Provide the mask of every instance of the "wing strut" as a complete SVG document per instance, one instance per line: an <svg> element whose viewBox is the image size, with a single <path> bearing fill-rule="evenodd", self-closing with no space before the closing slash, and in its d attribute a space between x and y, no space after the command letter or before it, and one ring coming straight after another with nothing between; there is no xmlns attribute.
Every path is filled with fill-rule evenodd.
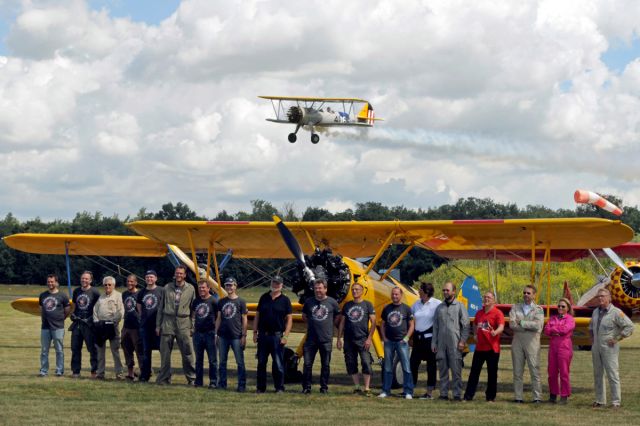
<svg viewBox="0 0 640 426"><path fill-rule="evenodd" d="M196 286L198 281L200 281L199 267L198 266L195 247L193 241L191 229L187 229L187 233L191 251L192 255L192 259L194 267L194 271L196 278Z"/></svg>
<svg viewBox="0 0 640 426"><path fill-rule="evenodd" d="M411 250L411 249L415 247L415 242L410 243L405 249L385 272L380 279L380 281L384 281L391 272Z"/></svg>
<svg viewBox="0 0 640 426"><path fill-rule="evenodd" d="M72 298L71 281L70 259L69 252L69 241L65 241L65 258L67 274L69 296L70 300Z"/></svg>
<svg viewBox="0 0 640 426"><path fill-rule="evenodd" d="M388 236L384 243L383 243L373 259L372 260L365 271L365 275L368 275L389 245L390 241L392 240L396 233L394 229Z"/></svg>

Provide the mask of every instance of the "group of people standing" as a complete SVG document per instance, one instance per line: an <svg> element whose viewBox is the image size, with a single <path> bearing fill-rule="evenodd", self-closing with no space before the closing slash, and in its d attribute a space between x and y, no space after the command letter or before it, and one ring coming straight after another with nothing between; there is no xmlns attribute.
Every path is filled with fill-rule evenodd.
<svg viewBox="0 0 640 426"><path fill-rule="evenodd" d="M138 290L136 276L128 276L126 292L116 292L114 277L103 278L105 293L101 295L91 284L93 277L88 271L81 275L81 286L73 292L73 313L67 297L59 292L57 279L53 274L47 277L48 291L41 294L42 328L41 377L48 374L48 352L52 341L56 351L56 376L64 375L64 355L62 349L65 317L72 315L72 371L74 378L80 375L83 342L89 351L92 378L104 378L106 341L110 342L117 377L122 377L124 371L118 352L122 342L129 380L134 380L134 353L140 366L139 382L150 380L152 349L160 349L161 366L155 383L171 384L171 353L175 341L181 353L183 371L189 385L203 386L204 354L208 356L209 388L227 388L227 357L230 348L234 353L238 369L237 391L246 390L244 358L248 320L246 303L237 295L237 281L228 277L223 284L228 296L216 302L205 280L198 282L197 291L186 282L186 267L177 266L173 282L158 288L156 271L146 271L144 290ZM474 398L482 368L487 365L486 401L495 402L501 337L505 327L505 316L496 306L495 294L484 292L482 309L478 311L472 328L464 305L456 299L456 286L448 281L442 288L443 301L434 297L435 289L431 283L420 283L419 299L410 307L402 303L403 291L399 286L391 289L391 302L382 310L380 332L384 347L383 383L380 398L390 397L396 356L402 368L403 398L412 400L421 362L427 362L426 391L420 399L433 399L437 372L440 380L439 399L449 400L449 390L454 401L470 401ZM354 393L371 395L372 358L369 351L376 328L376 313L373 305L363 297L364 287L358 282L351 286L352 299L340 307L336 300L327 295L327 281L318 277L313 284L314 295L305 301L301 314L308 327L303 347L302 393L309 394L312 388L312 370L316 355L321 354L320 393L328 393L334 327L338 329L336 347L343 351L347 372L353 379ZM534 403L542 402L539 362L541 333L550 337L548 369L549 403L566 403L571 394L570 367L573 354L571 337L575 326L571 304L565 297L558 301L558 310L545 325L543 309L534 302L536 290L533 286L524 286L522 303L514 304L509 313L509 325L513 333L512 348L514 403L524 403L523 378L525 363L529 369ZM257 394L266 392L268 358L272 357L272 373L275 392L284 392L285 372L284 348L292 328L292 304L283 291L283 278L276 276L271 279L270 289L259 300L253 324L253 340L257 345ZM593 408L606 406L604 375L608 378L613 408L621 404L618 368L619 341L633 334L633 323L622 311L612 305L609 290L598 291L599 307L594 310L590 326L596 398ZM462 361L466 343L471 332L475 335L476 346L466 387L463 392ZM121 334L118 325L123 318L124 324Z"/></svg>
<svg viewBox="0 0 640 426"><path fill-rule="evenodd" d="M171 353L176 342L181 354L183 370L189 385L203 386L204 356L206 351L209 363L209 388L227 388L227 359L229 348L233 350L238 368L238 392L246 389L246 378L243 354L247 330L247 305L237 294L237 281L228 277L224 284L228 296L218 301L211 295L208 282L204 280L198 283L198 293L196 297L194 286L186 282L186 267L182 265L175 268L174 280L163 287L157 286L157 273L151 269L145 273L145 289L138 290L136 275L127 276L127 290L122 293L115 290L116 279L110 275L103 279L104 295L92 286L93 276L88 270L81 275L80 284L72 293L73 312L68 297L59 291L58 279L54 274L47 277L48 290L42 293L39 299L42 319L40 376L48 376L48 352L53 341L56 353L56 376L64 376L64 355L62 343L64 335L64 319L71 317L72 378L80 378L83 346L87 348L90 356L91 378L105 379L105 353L108 340L113 358L116 378L134 380L135 357L140 368L139 382L148 382L152 374L152 350L160 350L161 366L155 382L162 385L171 383ZM127 371L126 377L119 352L121 345L124 353ZM218 352L220 357L220 365L218 370Z"/></svg>

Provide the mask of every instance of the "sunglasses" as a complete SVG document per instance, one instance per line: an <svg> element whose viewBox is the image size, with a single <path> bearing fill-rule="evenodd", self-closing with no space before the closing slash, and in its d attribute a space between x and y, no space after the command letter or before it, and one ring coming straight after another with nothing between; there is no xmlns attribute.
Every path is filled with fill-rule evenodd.
<svg viewBox="0 0 640 426"><path fill-rule="evenodd" d="M523 295L530 295L533 293L531 292L523 292Z"/></svg>
<svg viewBox="0 0 640 426"><path fill-rule="evenodd" d="M567 309L568 307L564 305L558 305L558 309L562 308L563 309Z"/></svg>

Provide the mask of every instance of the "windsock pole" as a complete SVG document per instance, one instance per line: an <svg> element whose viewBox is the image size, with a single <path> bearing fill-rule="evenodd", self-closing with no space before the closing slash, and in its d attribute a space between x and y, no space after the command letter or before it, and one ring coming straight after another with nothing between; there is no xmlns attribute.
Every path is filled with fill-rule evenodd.
<svg viewBox="0 0 640 426"><path fill-rule="evenodd" d="M581 190L576 190L574 194L574 199L576 203L583 204L589 204L594 205L603 209L617 216L619 216L623 213L622 209L613 204L598 194L591 191Z"/></svg>

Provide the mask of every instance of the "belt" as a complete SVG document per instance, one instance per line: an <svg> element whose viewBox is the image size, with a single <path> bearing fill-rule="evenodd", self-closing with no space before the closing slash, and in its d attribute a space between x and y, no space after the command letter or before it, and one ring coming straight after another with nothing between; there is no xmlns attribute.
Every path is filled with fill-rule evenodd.
<svg viewBox="0 0 640 426"><path fill-rule="evenodd" d="M430 327L430 328L424 331L416 331L415 334L416 335L420 338L428 338L432 337L433 333L433 327Z"/></svg>
<svg viewBox="0 0 640 426"><path fill-rule="evenodd" d="M259 334L266 336L275 336L279 337L284 333L281 331L259 331Z"/></svg>

